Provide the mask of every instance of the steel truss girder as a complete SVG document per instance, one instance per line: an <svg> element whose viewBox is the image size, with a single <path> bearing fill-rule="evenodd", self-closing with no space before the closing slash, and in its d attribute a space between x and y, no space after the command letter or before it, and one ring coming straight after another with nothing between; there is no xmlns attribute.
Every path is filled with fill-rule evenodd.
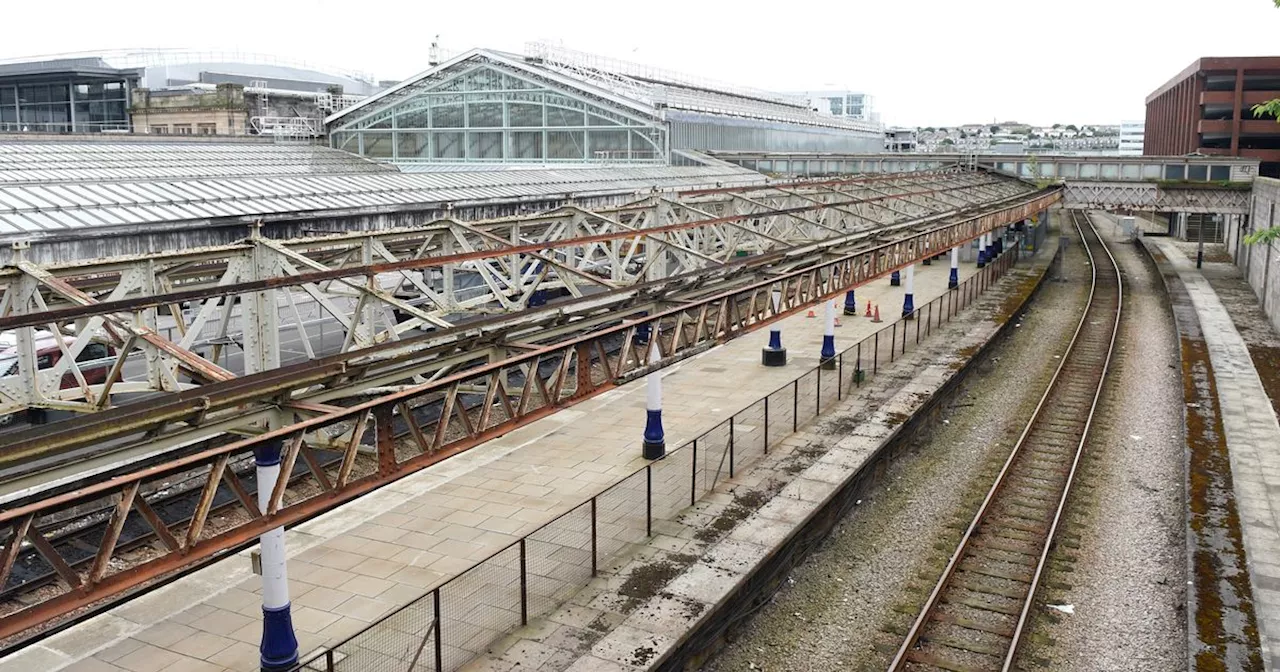
<svg viewBox="0 0 1280 672"><path fill-rule="evenodd" d="M23 540L28 540L56 569L69 589L0 621L0 638L13 636L33 626L247 543L269 529L301 522L417 470L650 370L644 347L635 345L643 327L655 338L663 366L699 350L762 327L924 257L1041 212L1061 198L1058 190L1005 202L985 213L966 216L920 230L906 230L889 242L868 245L851 254L651 313L645 318L616 325L407 388L342 409L292 412L294 422L253 436L0 511L0 528L8 531L0 551L0 585L4 584ZM107 530L89 568L68 567L48 542L42 522L96 501L114 504ZM272 488L266 511L258 510L230 465L251 455L255 446L278 441L284 446L284 463ZM134 510L141 512L166 546L162 553L128 569L112 572L112 560L118 557L116 528ZM148 512L144 494L180 478L189 479L200 494L193 519L184 530L172 530ZM223 482L236 491L246 522L215 533L207 528L214 493ZM319 487L314 496L288 492L288 477L300 457ZM342 456L338 464L327 469L316 467L315 445L337 446ZM412 409L428 402L441 408L434 421L416 416ZM373 443L370 464L358 458L365 442ZM408 425L404 437L396 437L393 422L397 417Z"/></svg>
<svg viewBox="0 0 1280 672"><path fill-rule="evenodd" d="M1247 189L1166 186L1149 182L1105 182L1089 180L1066 180L1063 207L1071 209L1122 209L1161 212L1180 212L1210 214L1249 214L1251 191Z"/></svg>
<svg viewBox="0 0 1280 672"><path fill-rule="evenodd" d="M859 222L887 225L940 211L952 200L966 200L970 191L1025 189L1019 182L977 173L938 172L696 192L677 202L660 196L599 213L572 207L531 217L469 223L446 219L419 228L277 241L255 235L234 246L40 268L22 261L0 276L7 283L0 311L0 329L16 327L30 339L36 327L80 336L53 368L42 371L23 365L16 376L0 378L0 415L35 406L90 412L110 407L112 393L172 392L281 365L280 331L293 334L299 350L292 355L309 361L317 356L307 332L318 323L336 323L343 353L398 339L420 327L449 328L452 314L523 311L540 291L564 291L574 297L724 264L741 251L756 256L867 228ZM93 339L110 343L117 348L106 383L87 384L77 358ZM900 199L922 199L932 194L935 207L892 208L883 204ZM454 279L465 272L480 282L461 289ZM23 278L37 278L37 290L19 291ZM238 349L242 365L235 371L224 365ZM61 389L64 376L75 378L76 385ZM173 335L169 339L157 333L162 324Z"/></svg>

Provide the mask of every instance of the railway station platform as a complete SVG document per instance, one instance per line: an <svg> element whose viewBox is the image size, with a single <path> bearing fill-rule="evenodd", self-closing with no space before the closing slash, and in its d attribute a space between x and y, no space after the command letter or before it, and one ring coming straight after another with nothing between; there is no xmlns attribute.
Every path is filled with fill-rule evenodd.
<svg viewBox="0 0 1280 672"><path fill-rule="evenodd" d="M1230 461L1230 471L1245 549L1265 670L1280 670L1280 423L1253 362L1248 346L1214 288L1176 241L1166 237L1148 236L1143 242L1159 252L1181 280L1195 310L1211 364Z"/></svg>
<svg viewBox="0 0 1280 672"><path fill-rule="evenodd" d="M1012 319L1045 276L1053 256L1047 252L1025 260L969 308L838 403L805 424L762 459L721 484L677 518L654 526L654 536L639 549L610 566L566 604L493 645L487 653L462 669L466 672L635 672L696 667L700 649L714 640L717 629L747 613L769 593L765 586L791 575L790 559L816 545L841 518L841 513L872 494L869 485L895 452L895 441L913 416L925 408Z"/></svg>
<svg viewBox="0 0 1280 672"><path fill-rule="evenodd" d="M293 622L303 657L318 648L340 642L575 506L644 464L640 451L645 417L645 381L636 380L530 424L409 476L286 532ZM184 576L163 587L83 621L0 661L0 672L71 670L77 672L245 672L258 669L262 613L259 577L252 575L247 551ZM666 446L675 448L812 368L817 363L823 335L822 306L813 319L799 313L780 322L790 362L782 368L764 368L759 358L769 336L766 328L663 369ZM900 318L903 291L886 278L857 289L860 316L841 316L835 339L838 350ZM915 269L915 300L918 307L947 292L949 265L944 259ZM873 324L863 315L868 299L879 306L884 324ZM961 281L977 272L973 263L960 263Z"/></svg>

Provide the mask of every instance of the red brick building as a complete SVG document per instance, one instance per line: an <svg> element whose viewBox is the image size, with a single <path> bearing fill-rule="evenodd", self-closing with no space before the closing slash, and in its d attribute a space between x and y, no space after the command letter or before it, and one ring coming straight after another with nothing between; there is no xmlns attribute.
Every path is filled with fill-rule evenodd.
<svg viewBox="0 0 1280 672"><path fill-rule="evenodd" d="M1146 98L1145 155L1180 155L1194 153L1217 156L1233 156L1259 159L1262 163L1260 170L1263 175L1280 176L1280 126L1274 117L1255 118L1252 112L1253 105L1280 97L1280 57L1206 57L1198 60Z"/></svg>

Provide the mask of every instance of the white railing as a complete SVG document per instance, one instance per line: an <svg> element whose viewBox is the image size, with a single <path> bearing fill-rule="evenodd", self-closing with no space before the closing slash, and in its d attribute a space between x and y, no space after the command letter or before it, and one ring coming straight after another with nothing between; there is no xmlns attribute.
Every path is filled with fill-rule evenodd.
<svg viewBox="0 0 1280 672"><path fill-rule="evenodd" d="M313 138L321 135L322 122L318 119L299 117L255 116L250 119L250 130L258 135L273 136L281 139L292 138Z"/></svg>

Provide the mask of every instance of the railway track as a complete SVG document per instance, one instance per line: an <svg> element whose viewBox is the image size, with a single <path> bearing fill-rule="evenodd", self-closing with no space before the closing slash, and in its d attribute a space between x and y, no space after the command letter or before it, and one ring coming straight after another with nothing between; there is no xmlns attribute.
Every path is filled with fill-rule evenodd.
<svg viewBox="0 0 1280 672"><path fill-rule="evenodd" d="M1123 290L1116 262L1086 215L1071 214L1091 264L1092 280L1088 303L1070 344L1035 411L891 663L890 672L943 669L958 672L1011 669L1026 630L1034 600L1090 430L1113 351L1123 303Z"/></svg>

